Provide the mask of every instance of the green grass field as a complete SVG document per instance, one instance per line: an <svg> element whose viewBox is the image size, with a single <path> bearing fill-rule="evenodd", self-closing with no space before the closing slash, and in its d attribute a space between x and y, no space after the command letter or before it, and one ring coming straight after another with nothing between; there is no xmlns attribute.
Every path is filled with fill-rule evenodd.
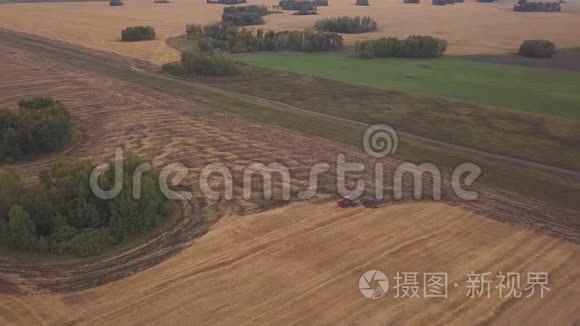
<svg viewBox="0 0 580 326"><path fill-rule="evenodd" d="M350 83L394 90L398 90L430 96L455 99L513 110L546 114L580 120L580 73L546 70L476 62L452 57L447 57L436 59L404 59L396 58L364 60L342 53L299 54L295 53L263 53L257 54L236 56L239 61L262 67L282 70L337 80Z"/></svg>

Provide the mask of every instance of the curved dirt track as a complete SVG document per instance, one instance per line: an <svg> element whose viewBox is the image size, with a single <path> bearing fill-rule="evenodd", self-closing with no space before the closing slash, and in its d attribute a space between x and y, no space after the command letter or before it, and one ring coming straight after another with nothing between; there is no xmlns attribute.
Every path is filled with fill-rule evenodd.
<svg viewBox="0 0 580 326"><path fill-rule="evenodd" d="M0 257L0 293L27 294L41 294L65 292L72 292L109 283L123 278L156 265L179 252L190 244L192 240L206 233L209 227L197 207L186 201L181 201L179 207L179 216L176 223L161 234L141 245L116 255L88 264L58 265L41 265L34 263L6 257Z"/></svg>
<svg viewBox="0 0 580 326"><path fill-rule="evenodd" d="M576 263L580 257L580 247L562 240L538 234L518 226L509 226L442 203L395 204L373 210L361 208L341 209L330 203L317 205L302 203L243 217L230 216L220 220L209 233L176 256L150 269L111 284L70 294L27 296L0 295L0 323L63 325L77 324L90 325L114 324L119 325L382 325L574 325L580 322L580 291L580 272ZM494 277L499 272L517 273L521 278L521 285L515 288L522 291L527 286L527 272L546 272L549 276L548 288L542 300L538 288L530 298L507 297L504 291L501 297ZM359 277L372 268L387 274L390 286L385 296L376 300L366 299L359 291ZM424 298L423 275L430 272L447 272L448 298ZM471 272L493 274L490 296L468 298L467 274ZM396 297L396 272L418 272L419 298Z"/></svg>
<svg viewBox="0 0 580 326"><path fill-rule="evenodd" d="M316 138L308 137L293 131L264 125L207 107L183 98L135 84L95 75L74 67L5 45L0 46L0 109L13 107L20 98L35 96L52 96L62 101L69 107L78 126L86 137L80 145L58 157L58 159L89 159L99 162L111 157L118 146L152 160L157 167L178 161L191 169L183 188L196 192L196 179L205 163L222 162L232 170L236 183L235 192L239 196L241 192L240 182L243 169L253 162L271 163L276 162L285 164L292 173L291 187L294 193L305 186L309 175L309 169L314 163L327 162L331 164L331 172L321 175L322 192L334 194L336 176L332 170L338 153L346 154L348 161L366 162L369 167L376 162L357 149ZM193 238L204 232L205 216L186 214L180 223L167 234L132 252L122 254L111 259L87 265L51 267L40 266L13 259L0 260L0 291L12 293L42 293L79 291L116 280L159 263L188 246ZM580 222L576 211L558 208L511 193L479 186L480 200L466 203L455 202L453 197L444 198L452 203L486 215L503 222L523 225L576 243L580 242ZM282 204L282 200L264 201L257 192L251 200L219 203L219 215L231 213L243 214ZM38 172L54 163L54 157L14 166L26 182L34 182ZM385 165L386 175L391 173L399 162L385 159L379 161ZM274 182L275 198L282 185L278 179ZM223 180L217 178L214 183L219 186ZM372 189L374 183L368 182L368 187ZM203 92L192 87L192 92ZM189 204L183 203L186 212Z"/></svg>

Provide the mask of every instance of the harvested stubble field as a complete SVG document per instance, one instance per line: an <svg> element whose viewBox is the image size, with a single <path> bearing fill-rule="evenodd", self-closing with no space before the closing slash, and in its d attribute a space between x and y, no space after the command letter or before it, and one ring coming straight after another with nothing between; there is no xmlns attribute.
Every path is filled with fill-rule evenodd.
<svg viewBox="0 0 580 326"><path fill-rule="evenodd" d="M310 204L302 203L241 218L230 216L222 219L202 238L176 256L148 270L107 285L74 293L30 296L0 295L0 323L60 325L67 324L99 325L106 324L129 325L157 324L176 325L254 325L263 324L374 325L395 324L404 321L406 325L445 324L573 325L579 322L580 278L576 263L580 257L579 246L558 239L547 237L516 226L508 226L442 203L401 204L370 211L363 208L339 209L333 204ZM490 298L468 298L466 274L472 271L496 273L500 271L521 273L523 280L528 272L543 271L550 273L550 290L542 300L537 291L532 298L499 298L498 289L491 287ZM448 298L395 298L394 279L397 271L421 273L443 271L448 273ZM358 290L359 278L366 270L377 269L385 273L392 284L385 297L377 300L367 300Z"/></svg>
<svg viewBox="0 0 580 326"><path fill-rule="evenodd" d="M346 36L346 42L351 45L355 40L375 38L382 36L393 36L404 37L411 34L424 34L442 37L450 42L449 53L464 54L499 54L515 51L524 39L547 39L556 43L560 48L580 46L576 31L580 30L580 17L574 13L514 13L505 8L501 9L492 4L469 2L452 6L438 7L425 2L418 5L405 5L400 0L372 1L369 7L354 6L352 0L330 0L330 7L319 7L319 16L297 16L288 11L283 13L266 16L266 24L263 28L275 30L304 29L311 28L316 20L327 17L349 15L369 15L379 23L379 32ZM105 2L3 4L0 11L0 27L41 35L94 48L111 51L157 63L169 62L178 59L178 52L166 45L164 39L183 34L185 25L191 23L204 24L221 20L222 5L212 5L199 1L175 0L168 4L155 4L149 0L128 0L123 7L111 7ZM153 25L158 33L158 40L126 44L119 41L121 29L133 25ZM251 0L249 4L277 4L275 0Z"/></svg>
<svg viewBox="0 0 580 326"><path fill-rule="evenodd" d="M511 193L479 186L480 200L466 203L454 202L451 197L447 203L395 203L374 211L361 208L347 210L337 209L334 204L301 203L252 216L267 205L279 205L281 201L265 202L256 196L253 200L212 203L193 201L183 205L182 219L166 233L130 252L87 265L38 265L7 257L0 259L0 324L46 323L52 325L71 323L101 324L105 321L122 324L142 324L147 322L228 324L302 321L335 324L341 321L371 323L406 319L415 324L438 320L442 323L474 321L522 322L556 320L560 323L573 323L578 315L577 306L566 304L577 301L578 272L574 263L578 258L579 229L576 211L561 209ZM37 172L58 160L84 158L99 161L111 156L116 145L152 160L157 166L179 161L192 170L183 188L195 188L195 178L204 164L220 161L231 168L236 176L251 162L281 162L290 167L294 189L304 186L310 164L317 162L334 162L336 153L345 153L350 161L375 163L357 149L284 129L261 124L153 89L96 75L10 46L0 45L0 109L11 109L20 98L47 94L62 100L71 110L77 127L83 134L81 142L64 153L16 166L17 171L30 183ZM551 272L551 290L547 299L473 300L465 298L465 288L451 292L448 300L424 302L416 299L405 301L387 297L384 301L370 302L358 293L357 283L361 273L372 268L380 269L392 277L396 271L445 271L450 273L450 281L465 285L465 274L471 271ZM333 190L333 174L320 175L324 192ZM381 159L389 176L397 161ZM220 216L226 216L197 241ZM553 236L542 235L524 227L540 230ZM275 180L275 189L280 189L281 181Z"/></svg>

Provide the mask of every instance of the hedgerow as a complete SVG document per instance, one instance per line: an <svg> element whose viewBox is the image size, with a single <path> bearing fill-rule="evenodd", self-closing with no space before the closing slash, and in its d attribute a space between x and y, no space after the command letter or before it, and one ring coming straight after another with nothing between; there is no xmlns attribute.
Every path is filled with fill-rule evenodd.
<svg viewBox="0 0 580 326"><path fill-rule="evenodd" d="M513 11L520 12L561 12L561 7L560 3L556 2L529 2L526 0L519 0L517 4L514 6Z"/></svg>
<svg viewBox="0 0 580 326"><path fill-rule="evenodd" d="M291 50L310 52L321 51L328 51L342 48L343 44L342 36L335 33L308 32L300 31L288 31L280 32L257 30L255 33L251 31L243 29L238 29L225 24L215 24L211 25L188 25L186 29L189 38L194 40L199 50L204 51L220 50L235 53L266 51Z"/></svg>
<svg viewBox="0 0 580 326"><path fill-rule="evenodd" d="M359 57L365 58L380 57L397 57L420 58L431 58L440 56L447 50L447 41L429 36L422 36L414 35L402 40L394 37L358 42L356 43L356 51Z"/></svg>
<svg viewBox="0 0 580 326"><path fill-rule="evenodd" d="M222 22L228 24L236 26L241 26L260 25L264 24L264 19L261 17L268 14L268 10L266 6L249 5L251 6L236 6L224 7L222 17Z"/></svg>
<svg viewBox="0 0 580 326"><path fill-rule="evenodd" d="M353 33L362 33L375 31L377 28L377 24L372 18L367 16L361 17L360 16L354 17L349 17L345 16L343 17L336 17L328 18L320 20L315 23L315 29L321 31L327 32L344 33L352 34Z"/></svg>

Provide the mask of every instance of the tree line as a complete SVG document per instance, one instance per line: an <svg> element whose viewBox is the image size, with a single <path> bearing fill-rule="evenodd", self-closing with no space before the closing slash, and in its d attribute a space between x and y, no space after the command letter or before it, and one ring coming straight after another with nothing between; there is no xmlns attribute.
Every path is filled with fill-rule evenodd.
<svg viewBox="0 0 580 326"><path fill-rule="evenodd" d="M514 6L513 11L518 12L561 12L561 7L560 3L556 2L529 2L526 0L519 0L517 4Z"/></svg>
<svg viewBox="0 0 580 326"><path fill-rule="evenodd" d="M284 10L291 10L296 11L296 15L317 15L317 6L328 6L328 1L322 0L280 0L278 6Z"/></svg>
<svg viewBox="0 0 580 326"><path fill-rule="evenodd" d="M93 193L90 186L90 175L95 166L86 161L60 162L48 170L41 172L39 183L31 188L24 189L17 174L8 168L0 169L0 245L16 250L32 253L67 255L86 257L101 254L113 245L138 235L158 225L169 213L169 203L160 190L158 173L154 171L144 172L141 179L141 199L133 199L133 171L144 161L132 156L123 161L123 188L119 195L111 200L98 199ZM114 171L107 171L98 179L102 189L111 189L115 180Z"/></svg>
<svg viewBox="0 0 580 326"><path fill-rule="evenodd" d="M18 110L14 111L4 111L0 112L0 162L9 162L26 159L39 155L56 151L62 148L70 142L73 134L73 129L70 115L68 111L62 103L51 98L43 97L27 100L23 100L18 103Z"/></svg>
<svg viewBox="0 0 580 326"><path fill-rule="evenodd" d="M198 48L202 51L206 51L219 50L234 53L287 50L292 50L308 52L337 50L343 47L343 38L339 34L333 33L312 32L298 31L284 31L280 32L266 31L259 29L255 32L243 29L239 29L227 24L212 24L210 25L187 25L186 30L189 39L193 40Z"/></svg>
<svg viewBox="0 0 580 326"><path fill-rule="evenodd" d="M224 56L223 53L214 51L204 52L194 48L194 49L183 51L181 54L181 59L179 63L174 63L166 64L161 68L164 72L175 75L187 77L204 76L232 76L240 74L241 70L238 64L233 60Z"/></svg>
<svg viewBox="0 0 580 326"><path fill-rule="evenodd" d="M248 6L234 6L224 7L222 17L222 23L229 24L236 26L241 26L260 25L264 24L263 16L267 15L269 12L266 6L262 5L250 5Z"/></svg>
<svg viewBox="0 0 580 326"><path fill-rule="evenodd" d="M255 33L251 31L237 28L229 24L221 24L199 25L195 24L187 25L186 29L187 37L195 43L193 49L182 52L180 62L166 64L161 68L165 72L173 75L184 76L232 76L241 73L239 65L233 60L223 55L224 52L239 53L265 51L288 50L305 51L309 52L334 50L342 48L344 39L337 33L327 33L291 31L282 32L266 31L258 29Z"/></svg>
<svg viewBox="0 0 580 326"><path fill-rule="evenodd" d="M317 30L325 32L344 33L350 34L371 32L377 30L377 23L371 17L367 16L362 17L358 16L354 17L342 16L344 17L333 17L320 20L316 22L314 28Z"/></svg>
<svg viewBox="0 0 580 326"><path fill-rule="evenodd" d="M363 58L382 57L396 57L419 58L431 58L440 56L447 50L447 43L445 40L429 36L412 35L405 39L400 39L393 37L357 42L355 48L358 56Z"/></svg>

